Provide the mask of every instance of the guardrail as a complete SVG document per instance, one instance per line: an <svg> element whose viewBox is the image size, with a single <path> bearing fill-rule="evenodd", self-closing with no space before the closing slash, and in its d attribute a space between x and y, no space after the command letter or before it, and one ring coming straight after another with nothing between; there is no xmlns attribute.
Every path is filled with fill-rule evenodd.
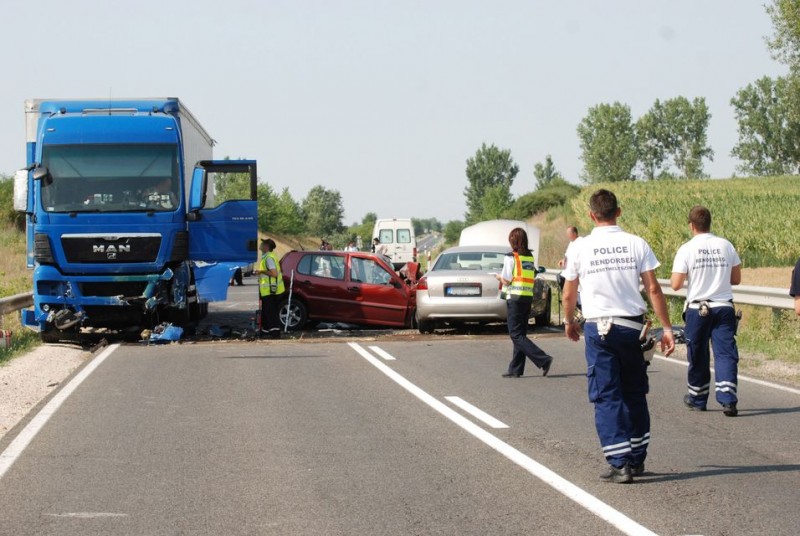
<svg viewBox="0 0 800 536"><path fill-rule="evenodd" d="M739 304L743 304L769 307L773 309L794 309L794 298L790 297L788 288L780 288L742 285L733 286L734 303ZM672 290L669 279L658 279L665 296L686 297L686 285L681 289L677 291ZM540 276L547 281L556 281L556 276L561 273L561 270L549 269Z"/></svg>
<svg viewBox="0 0 800 536"><path fill-rule="evenodd" d="M787 309L794 310L794 299L789 294L788 288L781 288L754 286L739 285L733 287L734 303L769 307L774 310ZM2 322L2 316L33 305L33 293L23 293L0 299L0 322ZM672 290L669 279L658 279L665 296L686 297L686 286L680 290L676 291ZM556 276L562 272L557 269L547 269L547 271L539 275L542 279L556 283Z"/></svg>
<svg viewBox="0 0 800 536"><path fill-rule="evenodd" d="M30 293L23 293L4 298L0 298L0 317L10 313L33 305L33 294L29 292Z"/></svg>

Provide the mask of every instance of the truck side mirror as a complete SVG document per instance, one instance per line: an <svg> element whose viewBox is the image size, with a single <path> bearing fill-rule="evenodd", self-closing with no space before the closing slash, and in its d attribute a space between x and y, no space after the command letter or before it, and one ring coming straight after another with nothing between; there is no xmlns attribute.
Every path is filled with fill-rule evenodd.
<svg viewBox="0 0 800 536"><path fill-rule="evenodd" d="M203 208L205 204L205 198L207 185L206 182L206 170L201 167L196 167L193 172L189 195L188 211L191 213L199 210Z"/></svg>
<svg viewBox="0 0 800 536"><path fill-rule="evenodd" d="M37 166L33 168L31 176L33 180L42 180L45 185L48 185L52 183L52 177L47 167Z"/></svg>
<svg viewBox="0 0 800 536"><path fill-rule="evenodd" d="M28 181L29 171L27 168L16 171L14 178L13 193L13 207L16 212L30 212L28 205Z"/></svg>

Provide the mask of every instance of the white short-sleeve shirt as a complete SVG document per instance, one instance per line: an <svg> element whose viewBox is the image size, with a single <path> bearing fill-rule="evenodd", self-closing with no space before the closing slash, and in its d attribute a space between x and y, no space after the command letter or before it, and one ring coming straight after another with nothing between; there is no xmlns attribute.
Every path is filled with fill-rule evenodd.
<svg viewBox="0 0 800 536"><path fill-rule="evenodd" d="M679 248L674 259L672 273L687 274L688 285L687 296L687 302L707 300L718 301L726 301L734 299L730 281L732 268L741 264L741 260L732 244L727 240L710 233L702 233L695 236Z"/></svg>
<svg viewBox="0 0 800 536"><path fill-rule="evenodd" d="M647 242L640 237L623 231L619 226L597 226L575 246L572 257L567 257L567 264L562 274L568 282L579 278L583 314L587 319L611 316L637 316L646 312L647 307L640 293L641 273L656 269L660 264Z"/></svg>

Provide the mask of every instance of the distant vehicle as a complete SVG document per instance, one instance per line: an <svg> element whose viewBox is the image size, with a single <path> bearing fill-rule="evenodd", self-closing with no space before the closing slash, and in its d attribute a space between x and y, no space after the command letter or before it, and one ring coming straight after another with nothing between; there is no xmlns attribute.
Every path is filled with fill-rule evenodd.
<svg viewBox="0 0 800 536"><path fill-rule="evenodd" d="M412 325L416 303L414 286L407 283L381 256L366 252L324 251L290 251L283 256L280 262L287 290L292 285L291 302L288 291L280 306L280 318L284 326L288 322L288 330L300 329L310 321L325 321L406 328Z"/></svg>
<svg viewBox="0 0 800 536"><path fill-rule="evenodd" d="M378 238L381 244L386 247L386 255L390 258L395 270L398 270L409 262L417 262L417 244L413 226L411 220L407 218L395 218L393 219L378 219L375 223L373 231L373 239Z"/></svg>
<svg viewBox="0 0 800 536"><path fill-rule="evenodd" d="M539 229L520 221L508 220L494 220L467 227L462 232L459 246L449 248L441 253L427 274L420 279L417 286L417 305L416 322L421 333L432 333L438 325L468 322L488 323L493 322L505 322L507 318L507 306L501 294L501 286L494 274L502 272L504 256L511 251L508 241L508 233L517 226L525 229L529 237L529 245L536 256L539 240ZM531 314L537 326L550 325L551 307L551 288L538 278L534 285L534 297Z"/></svg>

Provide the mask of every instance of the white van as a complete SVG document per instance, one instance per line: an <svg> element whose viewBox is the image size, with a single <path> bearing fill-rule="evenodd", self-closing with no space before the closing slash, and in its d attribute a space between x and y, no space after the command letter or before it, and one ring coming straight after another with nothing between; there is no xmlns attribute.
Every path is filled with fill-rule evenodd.
<svg viewBox="0 0 800 536"><path fill-rule="evenodd" d="M416 262L417 258L417 247L414 229L410 218L395 218L393 219L378 219L375 224L372 235L374 240L376 237L385 250L387 256L391 259L394 269L398 270L404 266L407 262Z"/></svg>

